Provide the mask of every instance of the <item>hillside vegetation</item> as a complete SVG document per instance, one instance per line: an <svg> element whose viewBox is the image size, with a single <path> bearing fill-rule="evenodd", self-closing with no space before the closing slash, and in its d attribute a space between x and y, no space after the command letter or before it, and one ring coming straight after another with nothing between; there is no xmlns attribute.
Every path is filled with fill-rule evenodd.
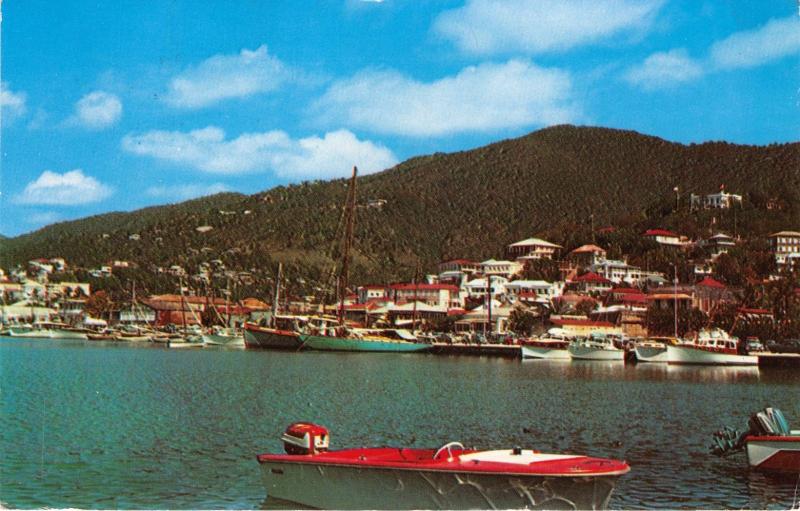
<svg viewBox="0 0 800 511"><path fill-rule="evenodd" d="M708 234L710 229L760 238L775 230L800 228L800 143L756 147L717 142L683 145L632 132L600 128L557 126L469 151L412 158L384 172L359 178L354 261L351 281L357 284L410 278L417 264L429 272L442 259L465 257L479 260L502 256L505 244L535 235L563 245L567 250L592 240L592 228L614 226L616 234L606 239L613 253L629 251L642 230L653 227L671 228L692 237ZM154 207L128 213L112 213L53 225L0 243L0 266L9 267L35 257L63 257L73 265L92 267L113 259L136 261L141 272L152 274L154 267L181 263L192 273L198 262L221 258L227 268L252 272L258 286L266 286L278 260L284 262L296 291L308 291L331 270L333 245L346 192L346 179L274 188L254 195L220 194L174 205ZM744 206L733 211L689 213L688 193L711 194L724 184L727 191L744 195ZM386 199L382 207L366 207L367 199ZM675 185L680 189L680 209L675 213ZM213 226L210 232L197 232L196 226ZM129 239L130 234L139 234L139 241Z"/></svg>

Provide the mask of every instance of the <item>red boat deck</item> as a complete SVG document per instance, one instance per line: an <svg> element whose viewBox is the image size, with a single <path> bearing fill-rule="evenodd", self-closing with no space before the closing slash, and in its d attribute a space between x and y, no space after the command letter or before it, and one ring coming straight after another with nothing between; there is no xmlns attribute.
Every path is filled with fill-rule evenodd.
<svg viewBox="0 0 800 511"><path fill-rule="evenodd" d="M381 447L383 448L372 448L350 449L320 453L315 455L263 454L257 456L259 463L292 463L337 466L354 466L358 467L403 470L414 470L513 475L561 477L590 476L614 476L627 473L630 469L626 462L578 455L566 455L544 454L528 450L515 455L512 450L492 451L483 451L452 449L452 459L446 451L434 460L434 449L422 449Z"/></svg>

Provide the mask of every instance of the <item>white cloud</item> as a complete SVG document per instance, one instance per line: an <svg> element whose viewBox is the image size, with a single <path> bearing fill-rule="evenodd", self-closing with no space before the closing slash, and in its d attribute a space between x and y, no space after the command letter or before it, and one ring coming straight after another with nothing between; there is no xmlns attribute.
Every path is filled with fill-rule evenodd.
<svg viewBox="0 0 800 511"><path fill-rule="evenodd" d="M92 177L84 175L82 169L76 169L62 174L46 170L34 181L29 183L20 195L15 197L14 202L20 204L57 205L64 206L86 204L101 201L112 195L113 190Z"/></svg>
<svg viewBox="0 0 800 511"><path fill-rule="evenodd" d="M144 191L148 196L156 198L165 198L174 201L179 201L230 191L229 187L222 183L215 183L211 184L195 184L151 186Z"/></svg>
<svg viewBox="0 0 800 511"><path fill-rule="evenodd" d="M445 38L453 41L461 51L473 54L490 54L512 52L540 53L566 50L574 47L591 43L626 31L645 30L665 0L468 0L465 6L441 13L434 23L434 31Z"/></svg>
<svg viewBox="0 0 800 511"><path fill-rule="evenodd" d="M75 110L74 120L86 127L93 129L101 129L110 126L118 121L122 114L122 103L116 95L102 91L94 91L84 96L76 103Z"/></svg>
<svg viewBox="0 0 800 511"><path fill-rule="evenodd" d="M8 83L3 81L4 82L0 82L0 114L5 118L13 119L24 114L26 110L26 96L24 92L13 92L10 88Z"/></svg>
<svg viewBox="0 0 800 511"><path fill-rule="evenodd" d="M188 166L211 173L228 174L271 170L279 175L292 178L309 178L338 177L348 175L353 165L357 165L363 173L380 171L397 163L397 159L391 151L384 146L367 141L362 141L349 131L341 130L328 133L321 137L315 136L294 140L286 133L278 130L261 133L245 133L234 139L226 140L224 131L217 127L210 126L205 128L188 132L172 131L152 131L141 134L129 134L123 138L122 147L129 152Z"/></svg>
<svg viewBox="0 0 800 511"><path fill-rule="evenodd" d="M650 55L642 64L629 69L624 78L631 83L648 90L665 88L696 79L703 75L703 68L701 64L690 57L685 49L675 49L667 52L660 52Z"/></svg>
<svg viewBox="0 0 800 511"><path fill-rule="evenodd" d="M456 75L428 83L416 81L395 71L364 71L351 78L334 83L312 108L321 123L339 122L381 133L399 134L409 136L437 136L467 132L484 132L509 128L570 122L578 117L577 109L571 99L571 79L565 71L542 68L526 61L512 60L503 64L487 63L463 69Z"/></svg>
<svg viewBox="0 0 800 511"><path fill-rule="evenodd" d="M245 97L258 93L268 92L278 88L289 79L290 73L282 62L269 54L266 46L262 45L255 50L242 49L239 54L229 55L216 55L211 57L194 67L189 68L171 80L166 98L167 103L175 107L191 109L202 108L229 98Z"/></svg>
<svg viewBox="0 0 800 511"><path fill-rule="evenodd" d="M753 30L735 33L728 37L715 43L710 49L710 62L718 69L731 69L755 67L787 56L800 54L800 18L793 16L788 18L778 19L773 19L764 25Z"/></svg>

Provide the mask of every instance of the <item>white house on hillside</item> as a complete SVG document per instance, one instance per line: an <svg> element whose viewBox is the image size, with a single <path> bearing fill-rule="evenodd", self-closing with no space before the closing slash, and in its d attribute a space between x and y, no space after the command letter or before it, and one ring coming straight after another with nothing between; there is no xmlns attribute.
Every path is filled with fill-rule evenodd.
<svg viewBox="0 0 800 511"><path fill-rule="evenodd" d="M533 259L552 259L555 252L563 247L562 246L537 238L530 238L508 245L506 252L506 257L522 262Z"/></svg>

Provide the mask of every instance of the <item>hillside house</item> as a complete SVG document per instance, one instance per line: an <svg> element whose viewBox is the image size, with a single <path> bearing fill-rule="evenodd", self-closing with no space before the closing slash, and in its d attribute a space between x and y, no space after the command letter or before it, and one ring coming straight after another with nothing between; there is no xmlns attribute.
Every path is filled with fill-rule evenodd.
<svg viewBox="0 0 800 511"><path fill-rule="evenodd" d="M685 242L682 236L673 232L663 229L650 229L644 232L642 236L664 246L675 247L681 247L685 245Z"/></svg>
<svg viewBox="0 0 800 511"><path fill-rule="evenodd" d="M523 263L528 260L541 259L552 259L555 253L562 248L561 246L538 238L529 238L524 240L508 245L506 249L506 257L517 261Z"/></svg>
<svg viewBox="0 0 800 511"><path fill-rule="evenodd" d="M571 287L588 294L600 294L611 289L614 285L614 282L594 272L591 271L576 277L571 281Z"/></svg>
<svg viewBox="0 0 800 511"><path fill-rule="evenodd" d="M588 244L577 248L570 252L567 256L567 260L580 268L584 268L595 264L606 259L607 254L606 250L596 245Z"/></svg>
<svg viewBox="0 0 800 511"><path fill-rule="evenodd" d="M775 258L776 262L780 267L791 263L800 264L800 232L794 231L782 231L770 235L769 240L770 248Z"/></svg>
<svg viewBox="0 0 800 511"><path fill-rule="evenodd" d="M693 194L690 195L690 206L692 210L705 209L728 209L737 204L742 205L742 196L725 192L723 186L718 193L710 194L704 196Z"/></svg>
<svg viewBox="0 0 800 511"><path fill-rule="evenodd" d="M523 264L515 261L489 259L480 263L481 273L484 275L494 275L509 278L519 273L523 270Z"/></svg>

